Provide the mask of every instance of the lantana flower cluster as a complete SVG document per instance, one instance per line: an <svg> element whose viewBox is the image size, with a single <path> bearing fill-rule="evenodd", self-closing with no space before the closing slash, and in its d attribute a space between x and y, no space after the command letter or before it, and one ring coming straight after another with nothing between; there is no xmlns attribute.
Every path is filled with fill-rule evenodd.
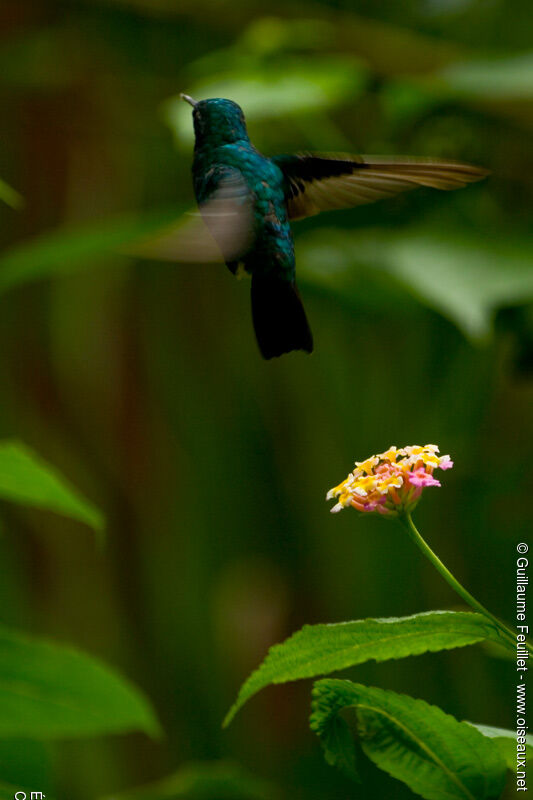
<svg viewBox="0 0 533 800"><path fill-rule="evenodd" d="M355 470L340 484L327 493L326 500L337 498L337 502L330 511L336 513L349 506L361 512L375 512L389 516L397 516L401 513L410 513L418 502L424 489L431 486L442 486L433 474L435 469L445 470L454 467L449 455L439 456L438 445L428 444L423 446L413 445L400 448L392 446L384 453L371 456L364 461L355 463Z"/></svg>

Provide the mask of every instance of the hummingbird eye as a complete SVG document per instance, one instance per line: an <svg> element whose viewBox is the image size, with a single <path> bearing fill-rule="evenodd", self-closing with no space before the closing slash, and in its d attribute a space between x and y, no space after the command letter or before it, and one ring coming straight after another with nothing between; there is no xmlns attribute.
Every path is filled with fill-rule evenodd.
<svg viewBox="0 0 533 800"><path fill-rule="evenodd" d="M204 118L198 108L194 108L193 113L193 121L195 133L198 137L204 136L206 127Z"/></svg>

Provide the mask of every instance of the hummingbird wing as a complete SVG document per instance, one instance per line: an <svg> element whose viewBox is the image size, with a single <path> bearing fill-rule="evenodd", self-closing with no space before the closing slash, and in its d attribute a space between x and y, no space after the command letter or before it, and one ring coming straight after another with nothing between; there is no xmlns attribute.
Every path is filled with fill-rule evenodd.
<svg viewBox="0 0 533 800"><path fill-rule="evenodd" d="M422 186L448 190L460 188L469 183L480 180L488 174L487 170L464 163L427 158L330 154L297 153L277 156L272 159L285 175L285 188L289 217L295 219L311 216L322 211L345 208L365 204Z"/></svg>
<svg viewBox="0 0 533 800"><path fill-rule="evenodd" d="M140 240L127 250L130 254L153 259L186 262L229 262L236 261L248 250L253 238L253 211L250 191L238 170L227 169L214 188L206 201L200 204L197 211L188 212L174 223L147 237Z"/></svg>

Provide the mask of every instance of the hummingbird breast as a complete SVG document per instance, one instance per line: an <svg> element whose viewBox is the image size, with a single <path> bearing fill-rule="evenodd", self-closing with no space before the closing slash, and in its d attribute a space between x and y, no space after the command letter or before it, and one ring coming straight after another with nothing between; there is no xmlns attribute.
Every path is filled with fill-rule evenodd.
<svg viewBox="0 0 533 800"><path fill-rule="evenodd" d="M274 277L293 282L295 271L294 246L288 218L284 189L284 175L274 162L257 151L250 142L243 141L221 146L208 153L196 153L193 168L197 200L200 204L207 199L206 192L205 176L213 171L230 168L239 172L249 189L252 206L253 234L251 245L241 260L247 272L267 277Z"/></svg>

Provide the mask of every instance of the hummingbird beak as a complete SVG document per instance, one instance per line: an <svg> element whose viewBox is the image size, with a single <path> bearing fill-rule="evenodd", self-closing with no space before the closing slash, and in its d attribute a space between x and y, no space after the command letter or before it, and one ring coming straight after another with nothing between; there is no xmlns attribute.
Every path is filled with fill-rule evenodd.
<svg viewBox="0 0 533 800"><path fill-rule="evenodd" d="M195 107L197 103L194 99L187 95L183 93L180 93L180 98L184 100L190 104L191 106Z"/></svg>

